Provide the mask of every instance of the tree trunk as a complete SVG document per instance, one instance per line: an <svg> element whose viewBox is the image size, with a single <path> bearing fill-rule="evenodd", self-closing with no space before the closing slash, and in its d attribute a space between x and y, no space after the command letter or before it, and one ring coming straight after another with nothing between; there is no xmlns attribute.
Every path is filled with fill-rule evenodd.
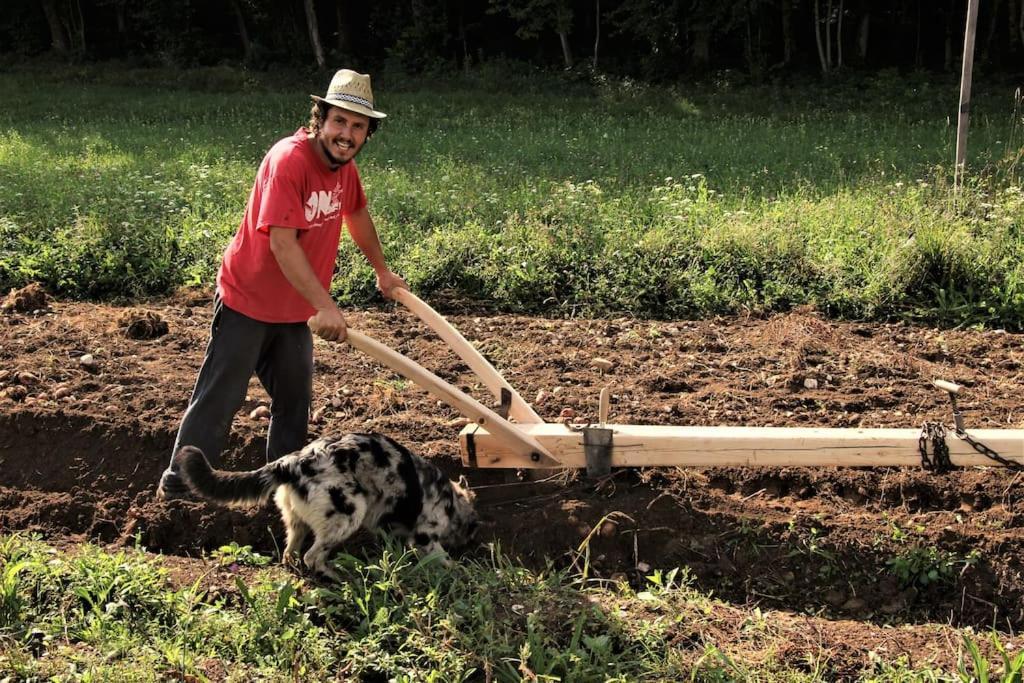
<svg viewBox="0 0 1024 683"><path fill-rule="evenodd" d="M825 34L826 42L825 47L826 63L828 72L831 73L833 69L832 50L832 22L833 0L828 0L825 27Z"/></svg>
<svg viewBox="0 0 1024 683"><path fill-rule="evenodd" d="M915 68L919 69L923 66L922 37L921 6L921 0L918 0L916 7L916 13L915 46L915 56L914 60Z"/></svg>
<svg viewBox="0 0 1024 683"><path fill-rule="evenodd" d="M568 39L568 33L564 31L558 31L558 35L560 40L563 54L565 69L573 69L573 62L571 48Z"/></svg>
<svg viewBox="0 0 1024 683"><path fill-rule="evenodd" d="M308 33L318 67L322 69L326 67L326 60L320 37L314 4L314 0L304 0L304 6Z"/></svg>
<svg viewBox="0 0 1024 683"><path fill-rule="evenodd" d="M348 55L354 54L356 50L354 45L352 23L351 17L349 13L349 7L348 0L335 0L335 12L337 29L336 38L336 49L341 53Z"/></svg>
<svg viewBox="0 0 1024 683"><path fill-rule="evenodd" d="M953 70L953 34L954 0L948 0L947 6L945 30L944 51L944 70L949 72Z"/></svg>
<svg viewBox="0 0 1024 683"><path fill-rule="evenodd" d="M1002 4L1002 0L992 0L990 7L989 23L987 28L985 41L981 53L980 62L984 65L989 62L992 47L998 21L998 17Z"/></svg>
<svg viewBox="0 0 1024 683"><path fill-rule="evenodd" d="M56 5L56 0L43 0L42 5L50 31L51 37L51 47L56 54L62 57L66 56L69 51L68 41Z"/></svg>
<svg viewBox="0 0 1024 683"><path fill-rule="evenodd" d="M1011 50L1016 46L1017 41L1016 18L1018 14L1018 4L1017 0L1009 0L1007 8L1007 23L1006 21L1008 44Z"/></svg>
<svg viewBox="0 0 1024 683"><path fill-rule="evenodd" d="M710 37L711 33L710 26L707 22L700 22L695 25L693 31L693 51L692 66L698 70L707 66L710 61Z"/></svg>
<svg viewBox="0 0 1024 683"><path fill-rule="evenodd" d="M871 15L870 10L867 10L860 20L858 31L858 58L862 64L866 64L869 44L869 36Z"/></svg>
<svg viewBox="0 0 1024 683"><path fill-rule="evenodd" d="M793 40L791 23L792 15L792 0L781 0L782 38L783 36L783 65L788 66L792 60L793 46Z"/></svg>
<svg viewBox="0 0 1024 683"><path fill-rule="evenodd" d="M825 55L821 33L821 24L819 0L813 0L814 4L814 14L815 36L821 70L823 75L828 76L829 72L828 66Z"/></svg>
<svg viewBox="0 0 1024 683"><path fill-rule="evenodd" d="M600 0L595 0L595 39L593 53L593 69L596 71L598 67L598 61L600 38Z"/></svg>
<svg viewBox="0 0 1024 683"><path fill-rule="evenodd" d="M1018 24L1018 33L1022 44L1024 44L1024 4L1022 4L1021 10L1019 15Z"/></svg>
<svg viewBox="0 0 1024 683"><path fill-rule="evenodd" d="M837 49L837 68L842 71L843 65L843 41L842 36L843 20L844 4L843 0L840 0L839 5L837 27L836 37Z"/></svg>
<svg viewBox="0 0 1024 683"><path fill-rule="evenodd" d="M253 56L253 50L251 41L248 32L243 11L239 0L230 0L230 5L235 16L236 24L243 49L243 58L246 63L252 62Z"/></svg>

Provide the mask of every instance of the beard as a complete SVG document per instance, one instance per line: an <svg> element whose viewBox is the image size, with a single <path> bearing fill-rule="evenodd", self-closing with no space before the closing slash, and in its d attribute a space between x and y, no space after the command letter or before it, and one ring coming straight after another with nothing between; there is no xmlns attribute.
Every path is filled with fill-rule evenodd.
<svg viewBox="0 0 1024 683"><path fill-rule="evenodd" d="M354 150L351 157L347 159L338 158L332 151L331 146L325 143L322 137L318 136L317 141L322 151L333 166L337 168L343 166L356 157L361 149L361 147L356 147L354 143L351 143Z"/></svg>

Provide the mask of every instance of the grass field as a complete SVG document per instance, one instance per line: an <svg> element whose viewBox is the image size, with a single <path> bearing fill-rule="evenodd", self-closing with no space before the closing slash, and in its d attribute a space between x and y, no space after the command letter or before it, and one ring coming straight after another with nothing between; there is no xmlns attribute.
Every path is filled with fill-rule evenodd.
<svg viewBox="0 0 1024 683"><path fill-rule="evenodd" d="M830 315L869 318L901 316L948 324L1024 325L1024 198L1018 181L1022 118L1010 89L993 86L976 97L970 140L972 174L961 198L955 202L950 185L956 102L955 82L888 74L855 83L782 88L738 86L720 80L693 87L657 88L612 79L566 82L550 75L488 75L443 82L382 77L375 84L379 105L391 116L360 158L363 180L391 263L423 297L442 289L508 311L542 311L557 315L625 312L655 318L773 310L809 303ZM0 282L6 288L37 280L64 296L114 298L166 293L183 284L211 283L223 248L237 227L256 167L270 144L301 126L308 114L306 93L319 91L326 76L275 78L222 68L187 73L84 67L74 70L18 69L0 76ZM373 296L371 273L350 243L345 242L334 289L344 303L361 303Z"/></svg>
<svg viewBox="0 0 1024 683"><path fill-rule="evenodd" d="M489 559L442 567L435 556L421 557L389 544L372 560L343 555L337 562L345 581L318 587L277 568L245 546L226 546L215 553L212 570L176 583L162 560L131 549L112 554L88 545L67 553L19 535L0 537L0 632L22 636L0 638L0 670L17 680L116 681L186 680L265 681L345 680L414 682L487 681L785 681L795 683L835 679L834 655L819 644L797 667L780 661L781 652L791 653L801 625L787 626L756 608L736 608L691 588L686 570L653 570L639 592L623 582L588 580L582 547L576 572L531 572L515 565L495 549ZM1008 658L993 670L978 645L988 639L964 629L957 668L951 670L880 660L860 671L843 671L843 678L884 683L904 681L1020 681L1024 655ZM708 634L728 632L730 644L722 650ZM988 648L1003 653L1003 644L994 638Z"/></svg>

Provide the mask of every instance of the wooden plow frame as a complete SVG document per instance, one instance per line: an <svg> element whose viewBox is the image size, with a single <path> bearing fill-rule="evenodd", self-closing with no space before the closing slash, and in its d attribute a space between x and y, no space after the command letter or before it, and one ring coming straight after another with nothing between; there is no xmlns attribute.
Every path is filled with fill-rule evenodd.
<svg viewBox="0 0 1024 683"><path fill-rule="evenodd" d="M586 468L591 476L605 475L611 467L662 466L741 466L746 467L773 466L831 467L838 466L921 466L940 471L959 466L1001 466L1024 469L1024 430L984 429L966 431L956 402L960 387L937 379L934 385L950 395L955 427L949 432L941 423L927 422L922 429L876 428L821 428L668 426L607 424L608 389L601 390L598 424L578 425L544 422L490 363L438 313L407 289L398 289L393 296L437 333L483 382L500 405L492 410L401 354L356 330L348 330L347 342L423 388L472 421L459 433L463 465L476 468Z"/></svg>

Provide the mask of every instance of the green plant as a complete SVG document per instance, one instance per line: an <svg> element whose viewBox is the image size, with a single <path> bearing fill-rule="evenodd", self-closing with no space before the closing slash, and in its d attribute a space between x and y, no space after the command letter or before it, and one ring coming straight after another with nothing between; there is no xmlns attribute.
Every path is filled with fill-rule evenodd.
<svg viewBox="0 0 1024 683"><path fill-rule="evenodd" d="M253 551L251 545L241 545L233 541L229 544L221 546L210 554L221 566L233 565L256 567L262 567L266 566L270 563L271 558Z"/></svg>

